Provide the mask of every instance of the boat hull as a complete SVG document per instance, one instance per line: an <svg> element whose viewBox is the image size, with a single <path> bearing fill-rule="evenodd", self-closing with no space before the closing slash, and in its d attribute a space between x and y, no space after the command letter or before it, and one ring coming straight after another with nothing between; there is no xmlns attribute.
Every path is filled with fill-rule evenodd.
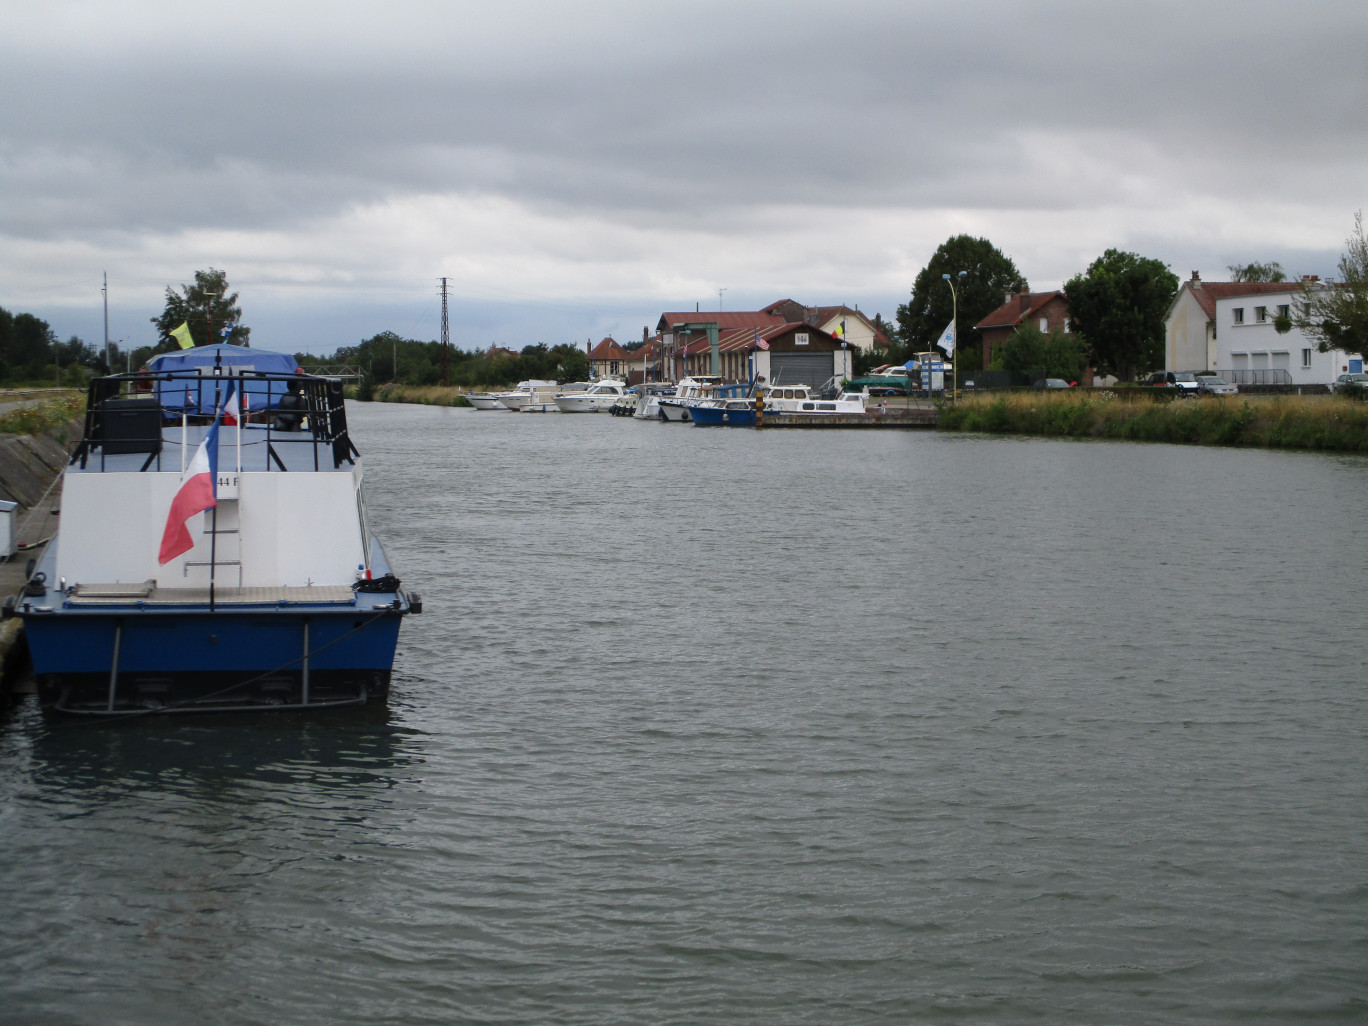
<svg viewBox="0 0 1368 1026"><path fill-rule="evenodd" d="M756 422L756 414L754 408L746 409L729 409L723 406L704 406L695 406L691 411L693 423L698 426L730 425L735 426L754 426Z"/></svg>
<svg viewBox="0 0 1368 1026"><path fill-rule="evenodd" d="M42 704L63 712L197 711L312 707L386 700L403 609L291 609L276 611L159 612L131 609L94 612L30 613L23 618Z"/></svg>
<svg viewBox="0 0 1368 1026"><path fill-rule="evenodd" d="M661 419L670 422L689 422L691 418L689 407L679 400L667 399L661 399L658 405L658 412Z"/></svg>

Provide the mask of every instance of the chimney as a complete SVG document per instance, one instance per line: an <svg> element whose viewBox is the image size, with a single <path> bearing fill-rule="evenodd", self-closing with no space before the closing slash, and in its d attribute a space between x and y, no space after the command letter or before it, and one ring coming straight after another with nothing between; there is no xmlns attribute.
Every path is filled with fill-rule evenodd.
<svg viewBox="0 0 1368 1026"><path fill-rule="evenodd" d="M1201 288L1201 281L1199 273L1196 269L1191 272L1190 283L1193 289Z"/></svg>

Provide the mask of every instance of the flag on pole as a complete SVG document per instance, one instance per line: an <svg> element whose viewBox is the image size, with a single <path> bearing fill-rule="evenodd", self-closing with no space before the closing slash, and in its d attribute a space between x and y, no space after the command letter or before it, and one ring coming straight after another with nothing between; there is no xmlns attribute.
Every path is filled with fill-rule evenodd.
<svg viewBox="0 0 1368 1026"><path fill-rule="evenodd" d="M183 322L180 326L174 329L170 332L171 336L176 339L182 349L186 349L193 348L194 344L187 322Z"/></svg>
<svg viewBox="0 0 1368 1026"><path fill-rule="evenodd" d="M836 338L842 338L845 333L845 322L843 321L835 327L832 333Z"/></svg>
<svg viewBox="0 0 1368 1026"><path fill-rule="evenodd" d="M230 381L221 412L222 423L229 426L237 426L240 420L238 397L234 381Z"/></svg>
<svg viewBox="0 0 1368 1026"><path fill-rule="evenodd" d="M769 345L767 341L761 338L758 328L754 328L754 344L755 348L768 351Z"/></svg>
<svg viewBox="0 0 1368 1026"><path fill-rule="evenodd" d="M216 506L216 490L219 422L216 418L183 475L181 485L171 504L159 552L159 564L165 564L193 548L194 541L186 524L191 517Z"/></svg>
<svg viewBox="0 0 1368 1026"><path fill-rule="evenodd" d="M956 337L955 322L953 321L948 325L937 343L946 352L947 356L952 356L956 343Z"/></svg>

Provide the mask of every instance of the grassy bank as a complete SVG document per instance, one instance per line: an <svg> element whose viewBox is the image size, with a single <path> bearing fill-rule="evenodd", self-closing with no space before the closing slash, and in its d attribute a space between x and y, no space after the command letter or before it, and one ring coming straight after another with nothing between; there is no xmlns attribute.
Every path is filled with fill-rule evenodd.
<svg viewBox="0 0 1368 1026"><path fill-rule="evenodd" d="M1332 397L1303 397L1297 396L1187 399L1173 402L1125 401L1116 391L1079 389L1062 392L1004 394L968 397L942 409L938 426L941 430L1120 439L1192 444L1306 449L1368 453L1368 403Z"/></svg>
<svg viewBox="0 0 1368 1026"><path fill-rule="evenodd" d="M463 389L453 386L414 386L399 384L387 384L376 388L372 397L374 401L457 407L469 407L470 405L463 397Z"/></svg>
<svg viewBox="0 0 1368 1026"><path fill-rule="evenodd" d="M86 403L86 392L74 391L55 393L32 405L0 414L0 433L16 435L36 435L57 429L84 415Z"/></svg>

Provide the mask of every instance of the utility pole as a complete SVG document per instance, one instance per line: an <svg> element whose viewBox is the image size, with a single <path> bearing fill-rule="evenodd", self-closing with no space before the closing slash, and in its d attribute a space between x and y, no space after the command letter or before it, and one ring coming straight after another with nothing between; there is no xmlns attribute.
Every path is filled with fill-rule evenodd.
<svg viewBox="0 0 1368 1026"><path fill-rule="evenodd" d="M442 383L444 387L449 385L448 346L449 342L448 307L448 297L447 288L448 278L444 276L440 278L441 286L442 308L441 331L442 375Z"/></svg>
<svg viewBox="0 0 1368 1026"><path fill-rule="evenodd" d="M104 342L106 373L114 373L110 349L108 323L108 295L107 272L104 272L102 289L104 310Z"/></svg>

